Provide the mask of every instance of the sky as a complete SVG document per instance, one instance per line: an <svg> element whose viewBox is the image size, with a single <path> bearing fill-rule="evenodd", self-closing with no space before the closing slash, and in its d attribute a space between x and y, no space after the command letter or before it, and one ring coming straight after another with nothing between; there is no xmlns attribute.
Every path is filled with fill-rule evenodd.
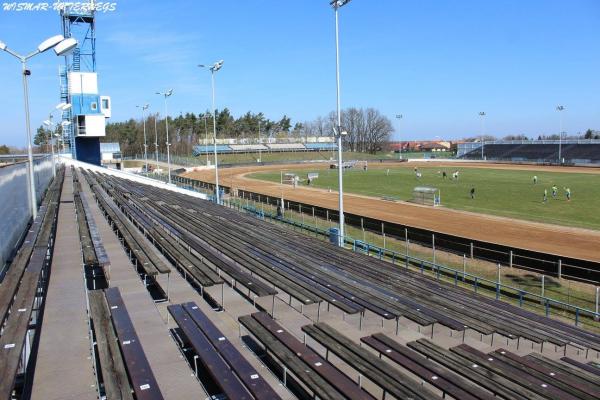
<svg viewBox="0 0 600 400"><path fill-rule="evenodd" d="M531 137L560 131L557 105L563 105L564 132L572 134L600 128L600 0L501 0L497 1L453 0L353 0L339 10L340 36L341 104L345 107L374 107L392 120L395 128L394 139L456 139L481 133L479 111L486 112L485 133L501 137L511 134L524 134ZM277 1L273 0L172 0L166 1L114 0L115 11L97 13L97 67L101 94L113 98L112 122L142 117L136 105L150 103L150 111L164 113L163 99L154 92L175 89L169 101L169 115L204 111L211 108L210 73L196 66L224 59L224 66L216 75L216 107L228 107L236 117L248 111L260 112L278 121L285 113L294 122L310 121L335 109L335 18L328 0ZM19 53L28 53L47 37L62 33L60 19L56 11L4 11L5 0L0 5L0 40ZM0 51L0 144L24 146L26 142L23 96L19 61ZM59 101L58 68L64 61L49 51L31 59L28 66L32 73L29 83L32 128L34 132Z"/></svg>

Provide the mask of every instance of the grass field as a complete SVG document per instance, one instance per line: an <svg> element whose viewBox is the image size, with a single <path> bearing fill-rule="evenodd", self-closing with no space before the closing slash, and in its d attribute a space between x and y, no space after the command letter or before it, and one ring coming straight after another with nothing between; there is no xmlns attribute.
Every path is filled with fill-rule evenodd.
<svg viewBox="0 0 600 400"><path fill-rule="evenodd" d="M404 201L411 200L414 186L432 186L440 189L442 205L448 208L542 222L600 230L600 174L588 174L477 168L458 168L459 174L458 182L449 178L454 169L435 167L418 167L423 177L418 181L412 167L399 167L388 170L371 168L366 172L358 168L344 172L344 190L349 193L362 194L377 197L389 196ZM305 179L307 172L318 172L320 177L313 182L313 186L326 189L337 190L337 170L321 170L311 171L284 171L297 173L301 179ZM254 173L249 177L276 182L280 181L280 172ZM572 200L567 203L564 187L571 188ZM551 187L554 183L558 188L558 196L554 199L551 193ZM542 202L544 188L548 189L548 199L547 203ZM470 188L475 188L475 199L471 199L469 194ZM445 170L448 176L445 180L439 172ZM533 185L533 175L538 176L538 183Z"/></svg>

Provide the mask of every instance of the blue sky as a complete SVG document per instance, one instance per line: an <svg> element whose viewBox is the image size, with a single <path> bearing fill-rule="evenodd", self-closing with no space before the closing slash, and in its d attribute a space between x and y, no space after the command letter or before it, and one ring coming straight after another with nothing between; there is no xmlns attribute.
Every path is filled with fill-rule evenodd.
<svg viewBox="0 0 600 400"><path fill-rule="evenodd" d="M555 108L559 103L565 105L564 126L569 134L600 127L600 1L594 0L407 1L395 0L354 0L340 10L342 106L374 107L392 119L399 113L405 115L400 126L394 121L402 139L457 138L480 133L479 110L487 113L486 132L499 136L522 133L530 136L557 133L560 121ZM140 116L135 104L150 103L152 111L163 111L163 103L154 92L173 88L175 92L169 103L170 116L189 111L200 112L210 107L210 74L195 65L225 59L224 67L217 75L217 107L228 107L236 116L250 110L278 120L285 113L295 121L309 120L335 109L335 66L334 15L326 0L231 0L227 1L183 0L160 1L116 0L116 11L97 15L97 56L101 93L113 98L113 122ZM0 143L19 146L25 144L23 104L19 62L8 55L0 52ZM0 39L21 54L31 50L44 38L62 32L57 12L0 12ZM32 71L30 83L32 126L37 127L59 100L58 66L63 60L48 52L33 59L29 66Z"/></svg>

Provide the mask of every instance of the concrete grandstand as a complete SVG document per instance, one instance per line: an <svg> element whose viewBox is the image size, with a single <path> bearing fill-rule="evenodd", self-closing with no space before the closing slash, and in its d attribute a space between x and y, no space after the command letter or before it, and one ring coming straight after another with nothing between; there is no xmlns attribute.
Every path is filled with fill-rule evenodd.
<svg viewBox="0 0 600 400"><path fill-rule="evenodd" d="M587 140L571 140L515 141L503 141L483 142L483 150L480 142L463 143L458 146L458 152L457 157L465 159L480 159L493 160L517 162L529 162L575 164L600 164L600 140L591 139Z"/></svg>

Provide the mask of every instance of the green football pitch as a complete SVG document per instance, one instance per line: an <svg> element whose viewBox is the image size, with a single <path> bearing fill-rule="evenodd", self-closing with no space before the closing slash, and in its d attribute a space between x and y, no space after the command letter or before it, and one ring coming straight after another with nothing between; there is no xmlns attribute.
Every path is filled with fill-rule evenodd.
<svg viewBox="0 0 600 400"><path fill-rule="evenodd" d="M570 173L479 168L419 167L422 177L418 180L412 167L407 167L384 169L370 168L367 172L358 167L344 171L344 191L376 197L391 197L399 200L410 201L415 186L430 186L440 189L442 207L555 224L600 230L600 174ZM284 173L296 173L301 179L300 185L305 185L308 171L318 173L319 177L311 184L319 188L337 190L337 170L316 169L313 171L305 170L285 170ZM281 172L251 173L250 178L279 182L281 177ZM565 188L570 188L572 195L571 202L566 199ZM555 185L559 188L555 199L552 195L551 185ZM451 179L452 173L459 170L459 180ZM543 203L544 189L548 190L548 201ZM470 194L471 187L475 189L475 199L471 199ZM443 180L442 171L446 171L448 177ZM538 178L537 184L532 183L535 174Z"/></svg>

